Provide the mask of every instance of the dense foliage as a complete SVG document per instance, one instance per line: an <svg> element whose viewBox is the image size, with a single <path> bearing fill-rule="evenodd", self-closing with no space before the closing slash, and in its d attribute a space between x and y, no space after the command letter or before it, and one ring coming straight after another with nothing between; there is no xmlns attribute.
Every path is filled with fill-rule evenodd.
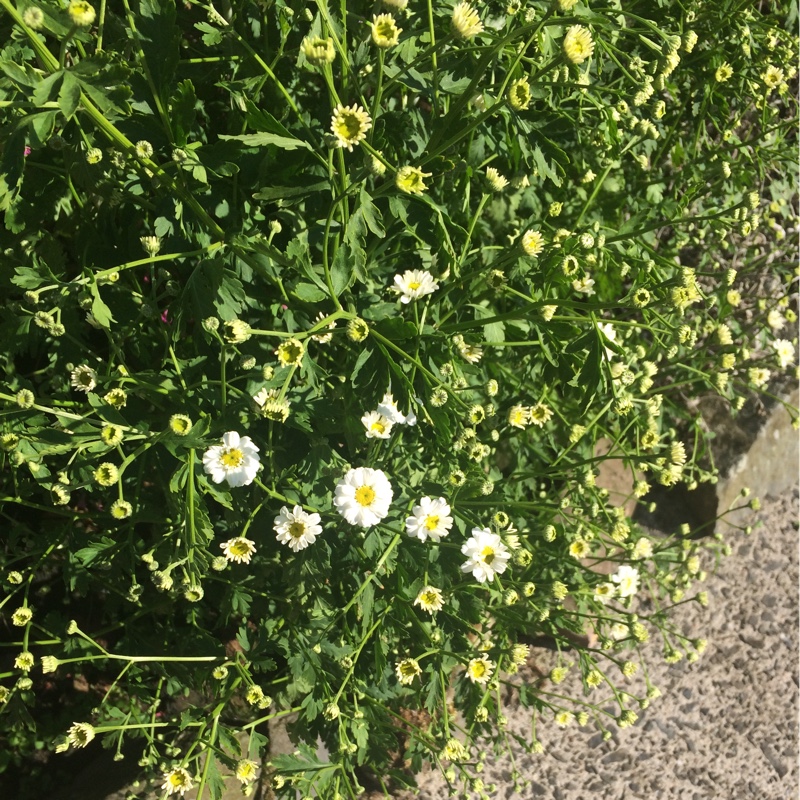
<svg viewBox="0 0 800 800"><path fill-rule="evenodd" d="M298 751L270 758L268 773L278 796L355 797L369 775L385 789L410 781L426 760L441 766L454 790L486 791L475 769L475 737L507 741L503 698L536 640L572 653L549 677L558 684L572 662L587 693L575 698L523 683L514 694L533 714L531 748L547 743L540 724L628 725L658 691L646 678L634 689L639 642L663 636L665 659L696 658L705 642L670 623L670 607L706 597L697 585L725 545L682 528L652 539L630 519L624 504L658 485L695 487L719 477L694 400L710 393L725 399L734 413L795 363L796 67L795 6L783 3L532 0L474 6L384 0L384 4L237 0L219 5L163 0L51 3L0 1L0 176L2 316L0 320L0 474L4 640L0 668L0 772L18 766L34 751L85 747L96 737L117 753L135 741L142 775L165 793L220 797L226 772L249 789L268 750L267 721L291 714ZM595 485L599 466L619 458L632 478L630 498Z"/></svg>

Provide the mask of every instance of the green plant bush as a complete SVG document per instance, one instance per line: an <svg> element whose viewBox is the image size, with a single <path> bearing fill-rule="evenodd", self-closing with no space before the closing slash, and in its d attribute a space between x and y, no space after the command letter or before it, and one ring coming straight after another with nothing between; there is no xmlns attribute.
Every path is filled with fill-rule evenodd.
<svg viewBox="0 0 800 800"><path fill-rule="evenodd" d="M531 710L533 751L546 744L548 723L629 727L659 689L627 682L641 668L637 644L657 635L667 660L696 659L705 642L670 622L674 605L707 599L700 583L726 548L719 535L699 539L687 527L656 537L641 530L624 509L656 485L696 487L719 478L696 400L716 394L736 411L795 363L796 281L796 12L791 4L539 1L478 5L265 2L71 1L68 6L0 0L0 209L3 213L0 444L4 639L0 667L0 772L12 775L36 750L70 752L98 739L121 760L132 742L143 778L162 793L220 798L226 778L249 791L268 752L268 722L289 715L298 750L270 756L266 771L278 797L355 798L369 778L388 793L432 761L456 791L474 788L477 737L507 746L505 689ZM521 683L514 677L541 639L558 649L561 659L544 686ZM604 461L614 458L630 473L631 496L614 496L595 482ZM568 698L553 690L573 663L586 695ZM17 796L48 780L33 769Z"/></svg>

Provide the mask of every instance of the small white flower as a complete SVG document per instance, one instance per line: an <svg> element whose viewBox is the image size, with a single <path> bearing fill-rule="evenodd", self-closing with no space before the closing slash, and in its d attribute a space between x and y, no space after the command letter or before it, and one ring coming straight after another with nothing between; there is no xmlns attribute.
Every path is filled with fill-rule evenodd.
<svg viewBox="0 0 800 800"><path fill-rule="evenodd" d="M231 487L235 487L249 485L255 478L260 465L259 450L247 436L242 437L236 432L232 431L224 434L222 438L223 445L212 446L203 455L204 471L211 476L212 482L219 484L225 479Z"/></svg>
<svg viewBox="0 0 800 800"><path fill-rule="evenodd" d="M185 792L193 787L192 779L188 771L182 767L177 767L164 774L164 782L161 788L165 791L167 795L178 794L183 796Z"/></svg>
<svg viewBox="0 0 800 800"><path fill-rule="evenodd" d="M225 559L230 562L249 564L252 557L256 551L255 543L251 540L241 537L236 537L220 544L224 554Z"/></svg>
<svg viewBox="0 0 800 800"><path fill-rule="evenodd" d="M594 288L595 282L592 278L585 276L581 278L573 280L572 283L573 289L577 292L583 293L589 296L596 294Z"/></svg>
<svg viewBox="0 0 800 800"><path fill-rule="evenodd" d="M594 590L594 599L599 602L605 605L616 595L616 588L614 584L609 582L604 582L596 586Z"/></svg>
<svg viewBox="0 0 800 800"><path fill-rule="evenodd" d="M304 549L315 542L317 536L322 533L321 518L319 514L315 513L310 514L304 511L301 506L295 505L291 513L286 506L281 508L279 515L274 520L274 527L279 543L288 545L294 552Z"/></svg>
<svg viewBox="0 0 800 800"><path fill-rule="evenodd" d="M413 604L419 606L424 612L433 613L440 611L444 604L444 598L441 590L432 586L425 586L419 592Z"/></svg>
<svg viewBox="0 0 800 800"><path fill-rule="evenodd" d="M522 235L521 242L523 249L528 256L534 257L539 255L544 248L544 238L541 232L537 230L528 230Z"/></svg>
<svg viewBox="0 0 800 800"><path fill-rule="evenodd" d="M470 39L483 32L484 27L477 12L466 2L460 2L454 8L451 20L453 30L458 37L466 39Z"/></svg>
<svg viewBox="0 0 800 800"><path fill-rule="evenodd" d="M503 191L508 185L508 179L504 176L494 167L488 167L485 173L487 181L493 191L498 192Z"/></svg>
<svg viewBox="0 0 800 800"><path fill-rule="evenodd" d="M394 424L408 425L412 426L416 425L417 421L416 415L412 412L407 415L403 415L400 411L391 393L386 393L377 408L377 412L390 420Z"/></svg>
<svg viewBox="0 0 800 800"><path fill-rule="evenodd" d="M311 338L316 341L322 344L330 342L333 337L332 331L336 328L336 320L333 320L327 324L327 333L312 334ZM326 318L325 312L319 312L313 325L316 326Z"/></svg>
<svg viewBox="0 0 800 800"><path fill-rule="evenodd" d="M367 133L372 126L372 121L368 113L360 105L346 106L338 104L334 111L331 122L331 130L335 138L336 147L347 148L351 153L353 147L365 139Z"/></svg>
<svg viewBox="0 0 800 800"><path fill-rule="evenodd" d="M77 748L85 748L95 737L95 731L92 725L85 723L75 723L67 730L67 737L70 743Z"/></svg>
<svg viewBox="0 0 800 800"><path fill-rule="evenodd" d="M624 598L632 596L638 591L639 573L637 569L628 565L621 565L618 569L616 573L611 576L611 580L617 584L617 592L619 597Z"/></svg>
<svg viewBox="0 0 800 800"><path fill-rule="evenodd" d="M388 513L393 494L390 482L382 471L370 468L362 467L349 470L335 488L334 504L341 515L351 524L366 528L379 523Z"/></svg>
<svg viewBox="0 0 800 800"><path fill-rule="evenodd" d="M459 353L464 360L471 364L476 364L481 360L483 353L483 349L479 346L464 342L458 346Z"/></svg>
<svg viewBox="0 0 800 800"><path fill-rule="evenodd" d="M429 536L432 541L438 543L442 537L448 534L453 524L453 519L450 515L452 509L442 496L435 500L426 496L421 499L418 505L413 507L411 516L407 517L405 522L407 534L425 542Z"/></svg>
<svg viewBox="0 0 800 800"><path fill-rule="evenodd" d="M71 375L71 385L78 391L88 392L95 388L96 384L96 373L92 368L87 365L81 365L72 370Z"/></svg>
<svg viewBox="0 0 800 800"><path fill-rule="evenodd" d="M471 682L485 685L490 679L495 668L495 664L488 657L484 652L480 657L471 659L468 664L467 669L467 676Z"/></svg>
<svg viewBox="0 0 800 800"><path fill-rule="evenodd" d="M394 278L394 285L392 289L399 294L401 303L406 304L430 294L438 289L439 285L428 270L406 270L402 275L398 274Z"/></svg>
<svg viewBox="0 0 800 800"><path fill-rule="evenodd" d="M481 583L493 580L495 574L501 574L506 570L511 553L503 543L499 535L493 533L487 528L482 529L475 527L472 531L472 535L461 548L461 552L468 557L468 561L461 565L462 572L472 572L473 576Z"/></svg>
<svg viewBox="0 0 800 800"><path fill-rule="evenodd" d="M772 346L776 353L779 365L781 368L785 368L794 361L795 353L795 349L793 345L789 340L783 339L776 339L772 342Z"/></svg>
<svg viewBox="0 0 800 800"><path fill-rule="evenodd" d="M617 641L628 637L630 633L628 626L618 621L611 626L608 633L609 637Z"/></svg>
<svg viewBox="0 0 800 800"><path fill-rule="evenodd" d="M371 411L364 414L361 419L362 423L366 429L366 437L371 438L386 439L390 438L392 428L394 424L393 420L384 415L378 411Z"/></svg>
<svg viewBox="0 0 800 800"><path fill-rule="evenodd" d="M773 331L778 332L785 326L786 320L777 308L773 308L768 312L767 319L767 323Z"/></svg>
<svg viewBox="0 0 800 800"><path fill-rule="evenodd" d="M632 552L632 557L636 559L644 559L651 558L653 554L653 549L651 541L643 536L636 543Z"/></svg>

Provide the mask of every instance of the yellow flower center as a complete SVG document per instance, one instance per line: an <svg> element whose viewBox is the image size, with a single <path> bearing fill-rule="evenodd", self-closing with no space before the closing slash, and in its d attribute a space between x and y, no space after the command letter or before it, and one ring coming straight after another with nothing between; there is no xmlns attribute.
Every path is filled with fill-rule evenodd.
<svg viewBox="0 0 800 800"><path fill-rule="evenodd" d="M234 448L230 448L222 453L220 460L225 467L229 469L232 469L240 466L244 459L244 455L240 449Z"/></svg>
<svg viewBox="0 0 800 800"><path fill-rule="evenodd" d="M410 281L408 285L410 290L416 290L420 288L421 284L420 282L414 281Z"/></svg>
<svg viewBox="0 0 800 800"><path fill-rule="evenodd" d="M278 356L280 361L286 365L298 364L302 358L303 352L303 348L296 343L292 342L287 342L279 346Z"/></svg>
<svg viewBox="0 0 800 800"><path fill-rule="evenodd" d="M172 787L179 788L183 786L186 782L185 776L181 773L173 773L169 775L168 781Z"/></svg>
<svg viewBox="0 0 800 800"><path fill-rule="evenodd" d="M486 666L484 661L478 661L471 666L471 675L476 678L480 678L484 676L486 672Z"/></svg>
<svg viewBox="0 0 800 800"><path fill-rule="evenodd" d="M490 565L495 557L495 552L491 546L486 546L481 552L481 558L485 564Z"/></svg>
<svg viewBox="0 0 800 800"><path fill-rule="evenodd" d="M249 546L246 542L242 541L238 541L233 544L230 548L231 553L236 556L244 556L248 554L249 550Z"/></svg>
<svg viewBox="0 0 800 800"><path fill-rule="evenodd" d="M370 487L365 485L358 488L355 493L355 500L363 507L367 507L371 505L375 499L376 495L375 491Z"/></svg>
<svg viewBox="0 0 800 800"><path fill-rule="evenodd" d="M438 599L436 595L432 592L427 592L422 594L422 602L426 605L432 606L436 604Z"/></svg>
<svg viewBox="0 0 800 800"><path fill-rule="evenodd" d="M289 533L293 538L298 539L302 537L305 531L305 524L301 522L296 521L291 523L289 527Z"/></svg>
<svg viewBox="0 0 800 800"><path fill-rule="evenodd" d="M427 530L431 531L435 530L438 525L440 517L437 515L430 515L425 519L424 526Z"/></svg>
<svg viewBox="0 0 800 800"><path fill-rule="evenodd" d="M394 39L394 25L390 22L381 22L376 25L376 33L379 38L384 39Z"/></svg>
<svg viewBox="0 0 800 800"><path fill-rule="evenodd" d="M342 112L337 121L337 131L341 137L347 140L351 140L356 139L361 131L361 122L358 116L354 114L346 112Z"/></svg>
<svg viewBox="0 0 800 800"><path fill-rule="evenodd" d="M379 433L382 434L386 431L386 427L385 423L380 420L377 420L371 424L370 429Z"/></svg>

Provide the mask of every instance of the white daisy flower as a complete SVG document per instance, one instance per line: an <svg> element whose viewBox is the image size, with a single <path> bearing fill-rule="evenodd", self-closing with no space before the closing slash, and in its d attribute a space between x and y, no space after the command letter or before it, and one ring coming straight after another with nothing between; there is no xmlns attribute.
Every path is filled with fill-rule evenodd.
<svg viewBox="0 0 800 800"><path fill-rule="evenodd" d="M490 660L486 654L482 654L480 657L471 659L468 664L467 669L467 676L471 682L485 685L490 679L496 665Z"/></svg>
<svg viewBox="0 0 800 800"><path fill-rule="evenodd" d="M407 304L413 300L417 300L436 291L440 287L429 271L423 270L407 270L401 275L395 275L394 280L395 285L391 288L396 292L401 295L400 299L402 304Z"/></svg>
<svg viewBox="0 0 800 800"><path fill-rule="evenodd" d="M452 509L442 496L435 500L426 496L421 499L418 505L413 507L411 516L407 517L405 522L407 534L424 542L429 538L437 544L442 537L448 534L453 524L453 519L450 515Z"/></svg>
<svg viewBox="0 0 800 800"><path fill-rule="evenodd" d="M614 584L609 582L604 582L597 585L594 589L594 599L599 602L605 605L616 595L616 588Z"/></svg>
<svg viewBox="0 0 800 800"><path fill-rule="evenodd" d="M643 536L636 543L632 552L632 557L636 559L647 559L652 557L653 553L653 549L651 541Z"/></svg>
<svg viewBox="0 0 800 800"><path fill-rule="evenodd" d="M334 505L348 523L366 528L379 523L388 513L393 494L391 484L383 471L362 467L352 469L340 480L335 489Z"/></svg>
<svg viewBox="0 0 800 800"><path fill-rule="evenodd" d="M78 391L88 392L95 388L97 375L95 371L87 365L80 365L72 370L70 375L71 381L71 385Z"/></svg>
<svg viewBox="0 0 800 800"><path fill-rule="evenodd" d="M223 444L210 447L203 455L204 471L211 476L212 482L219 484L225 479L231 487L235 487L249 485L255 478L259 468L260 462L258 454L259 450L247 436L241 437L237 432L231 431L223 435L222 440Z"/></svg>
<svg viewBox="0 0 800 800"><path fill-rule="evenodd" d="M581 278L573 280L572 283L573 289L577 292L583 293L589 296L596 294L594 288L595 282L592 278L585 276Z"/></svg>
<svg viewBox="0 0 800 800"><path fill-rule="evenodd" d="M480 346L467 343L462 341L457 345L459 353L464 360L471 364L477 364L481 359L484 352Z"/></svg>
<svg viewBox="0 0 800 800"><path fill-rule="evenodd" d="M294 552L304 549L315 542L317 536L322 533L322 528L319 524L321 518L319 514L315 513L310 514L304 511L301 506L295 505L291 513L286 506L281 508L279 515L274 520L274 527L279 543L288 545Z"/></svg>
<svg viewBox="0 0 800 800"><path fill-rule="evenodd" d="M772 346L776 353L779 365L781 368L785 368L791 364L794 360L795 352L794 346L791 341L784 339L776 339L772 342Z"/></svg>
<svg viewBox="0 0 800 800"><path fill-rule="evenodd" d="M630 631L627 625L618 621L611 626L608 632L609 637L617 641L626 638L630 635Z"/></svg>
<svg viewBox="0 0 800 800"><path fill-rule="evenodd" d="M335 146L349 149L352 153L353 146L358 144L366 138L367 133L372 126L372 121L367 111L357 104L350 106L345 106L338 104L333 113L331 123L331 130L335 138Z"/></svg>
<svg viewBox="0 0 800 800"><path fill-rule="evenodd" d="M491 532L489 528L476 528L472 528L472 535L462 547L461 552L469 558L461 567L462 572L472 572L473 576L481 583L493 580L495 574L501 574L506 570L510 556L510 551L503 543L499 535Z"/></svg>
<svg viewBox="0 0 800 800"><path fill-rule="evenodd" d="M224 554L225 559L230 562L249 564L252 557L256 551L255 543L251 540L241 537L236 537L220 544Z"/></svg>
<svg viewBox="0 0 800 800"><path fill-rule="evenodd" d="M193 782L190 774L184 767L177 767L164 774L164 782L161 787L166 793L169 796L176 794L183 796L186 791L190 790L193 786Z"/></svg>
<svg viewBox="0 0 800 800"><path fill-rule="evenodd" d="M618 569L616 573L611 576L611 580L617 584L617 593L620 598L624 598L632 596L638 591L639 573L637 569L628 565L621 565Z"/></svg>
<svg viewBox="0 0 800 800"><path fill-rule="evenodd" d="M483 32L484 27L477 12L466 2L460 2L454 7L451 21L453 30L458 37L466 39L470 39Z"/></svg>
<svg viewBox="0 0 800 800"><path fill-rule="evenodd" d="M413 604L419 606L424 612L433 613L440 611L444 604L444 598L441 590L432 586L425 586L419 592Z"/></svg>
<svg viewBox="0 0 800 800"><path fill-rule="evenodd" d="M377 412L390 420L396 424L404 424L412 426L416 425L417 421L416 415L412 412L407 415L403 415L400 411L391 393L386 393L377 408Z"/></svg>
<svg viewBox="0 0 800 800"><path fill-rule="evenodd" d="M327 324L327 332L324 333L312 334L311 338L315 341L323 344L331 341L333 337L332 331L336 328L336 320L333 320ZM319 312L314 322L314 328L327 317L323 312Z"/></svg>
<svg viewBox="0 0 800 800"><path fill-rule="evenodd" d="M366 429L366 437L371 438L386 439L390 438L392 428L394 424L393 420L384 415L378 411L371 411L364 414L361 419L362 423Z"/></svg>

